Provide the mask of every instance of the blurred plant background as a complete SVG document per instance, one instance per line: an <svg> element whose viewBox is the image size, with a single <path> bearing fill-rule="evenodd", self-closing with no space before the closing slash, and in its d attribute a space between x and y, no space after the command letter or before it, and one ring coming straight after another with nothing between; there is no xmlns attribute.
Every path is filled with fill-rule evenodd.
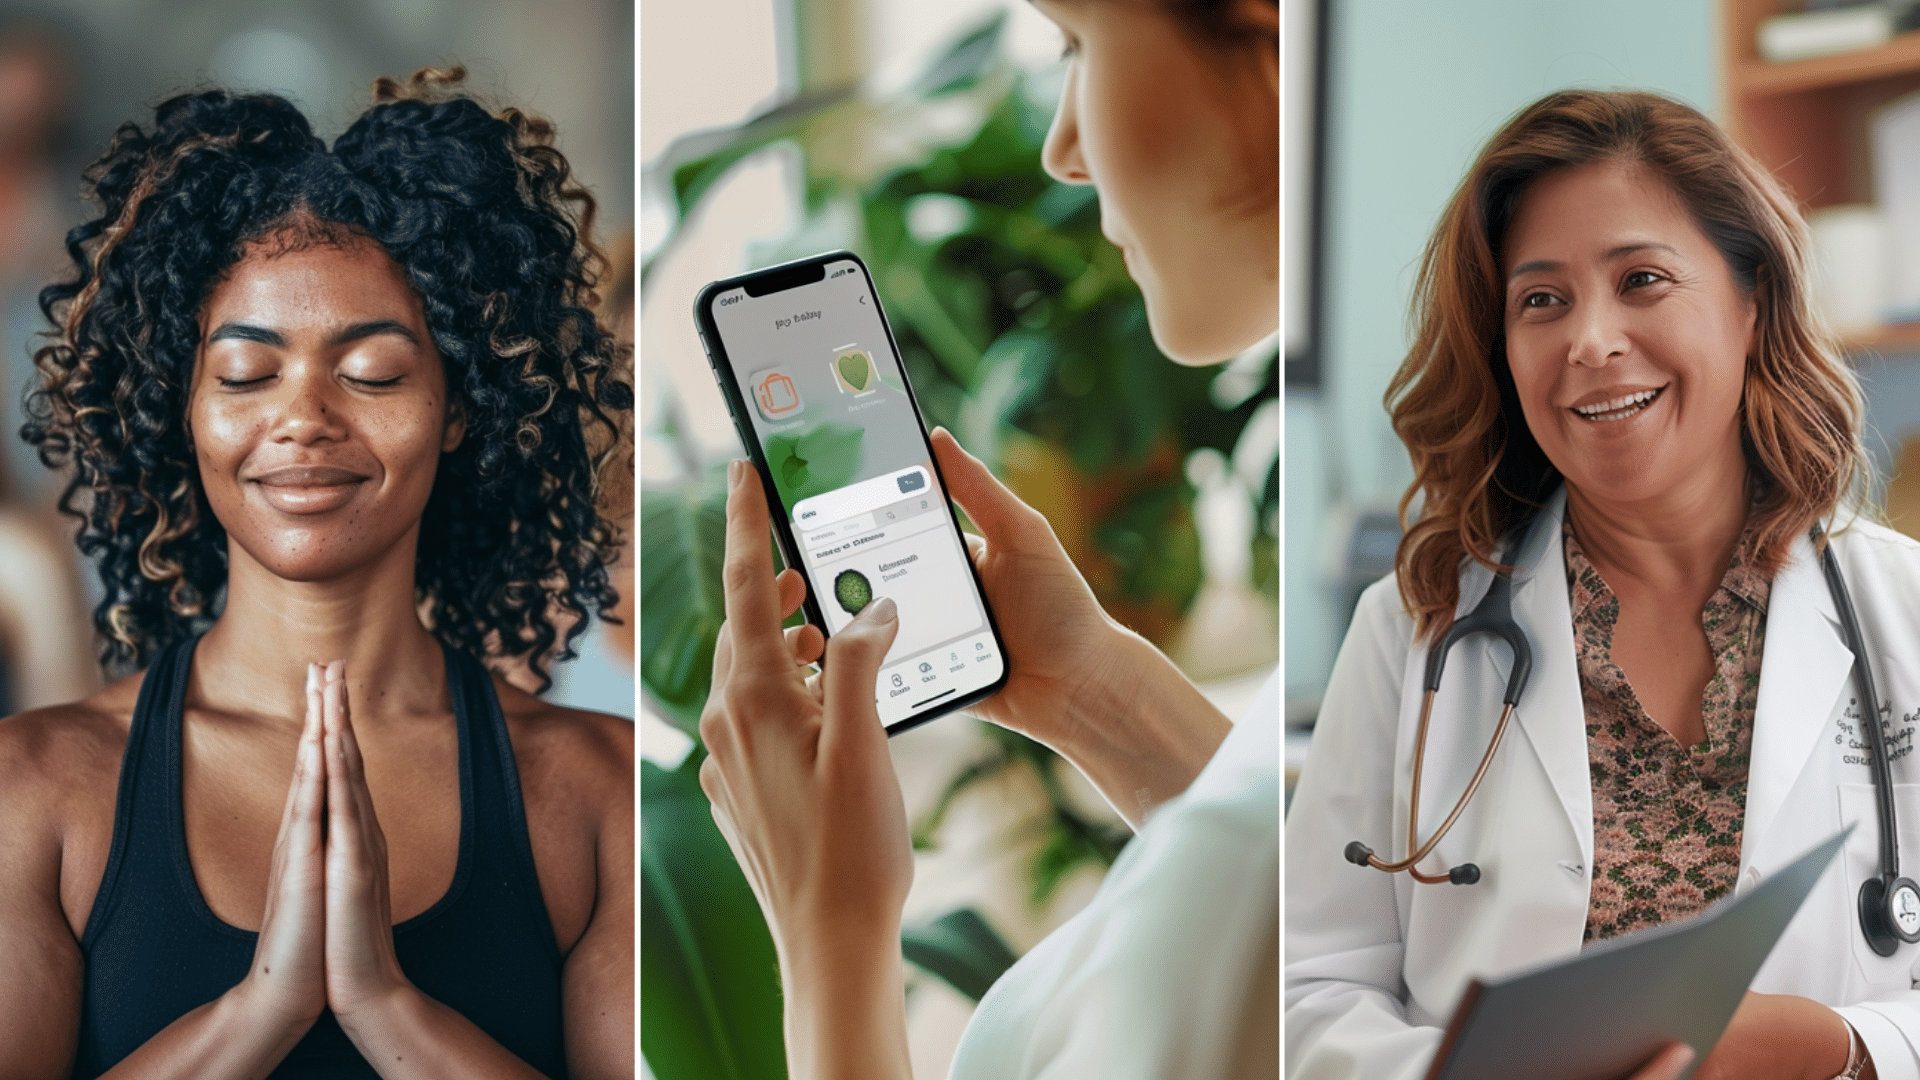
<svg viewBox="0 0 1920 1080"><path fill-rule="evenodd" d="M955 5L943 26L908 30L895 3L730 0L738 10L642 9L642 322L641 675L643 688L642 1047L658 1078L785 1075L771 941L699 791L697 729L721 613L722 462L740 450L693 333L689 304L704 281L827 249L849 247L868 260L928 422L945 425L1048 518L1109 612L1162 646L1234 716L1277 661L1278 346L1268 342L1221 368L1183 369L1158 353L1118 251L1101 236L1094 189L1053 182L1039 164L1061 77L1058 33L1026 5L987 0ZM1074 770L1042 746L984 723L951 718L900 737L893 745L921 857L908 907L909 1019L917 1075L941 1076L972 1004L1013 957L1082 905L1131 832ZM765 59L776 79L729 117L699 112ZM724 74L701 66L698 43L719 33L732 60Z"/></svg>

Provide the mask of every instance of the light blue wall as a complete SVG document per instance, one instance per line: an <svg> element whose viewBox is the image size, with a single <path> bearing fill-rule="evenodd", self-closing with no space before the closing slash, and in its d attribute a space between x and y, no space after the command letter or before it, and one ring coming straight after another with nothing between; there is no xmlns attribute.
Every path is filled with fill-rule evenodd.
<svg viewBox="0 0 1920 1080"><path fill-rule="evenodd" d="M1327 262L1328 311L1324 388L1316 397L1289 396L1286 406L1286 665L1288 700L1318 695L1343 630L1344 613L1328 578L1328 541L1349 508L1394 503L1412 478L1407 458L1388 425L1381 397L1407 346L1406 310L1419 256L1445 202L1484 140L1513 112L1550 91L1571 86L1650 89L1670 94L1713 114L1718 104L1715 12L1712 0L1334 0Z"/></svg>

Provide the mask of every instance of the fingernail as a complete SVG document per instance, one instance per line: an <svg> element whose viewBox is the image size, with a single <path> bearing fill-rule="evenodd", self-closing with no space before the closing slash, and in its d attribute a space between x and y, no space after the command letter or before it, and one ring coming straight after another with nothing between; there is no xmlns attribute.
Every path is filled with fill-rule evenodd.
<svg viewBox="0 0 1920 1080"><path fill-rule="evenodd" d="M889 597L883 597L874 601L861 613L861 617L880 623L891 623L897 619L897 604Z"/></svg>
<svg viewBox="0 0 1920 1080"><path fill-rule="evenodd" d="M737 487L742 479L744 463L738 459L731 459L728 465L729 488Z"/></svg>

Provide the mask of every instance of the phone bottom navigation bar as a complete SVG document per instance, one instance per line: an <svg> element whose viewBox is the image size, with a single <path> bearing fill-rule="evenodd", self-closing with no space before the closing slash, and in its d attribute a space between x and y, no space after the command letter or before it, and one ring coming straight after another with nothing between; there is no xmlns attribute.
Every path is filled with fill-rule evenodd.
<svg viewBox="0 0 1920 1080"><path fill-rule="evenodd" d="M883 723L893 723L941 700L992 682L1001 671L1001 661L991 632L984 630L979 634L927 650L881 671L876 689L876 697Z"/></svg>

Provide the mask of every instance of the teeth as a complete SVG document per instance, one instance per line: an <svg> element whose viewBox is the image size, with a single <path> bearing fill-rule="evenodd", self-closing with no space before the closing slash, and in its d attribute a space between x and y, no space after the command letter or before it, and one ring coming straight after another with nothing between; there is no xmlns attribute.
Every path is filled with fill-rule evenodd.
<svg viewBox="0 0 1920 1080"><path fill-rule="evenodd" d="M1592 405L1574 407L1573 411L1589 419L1607 421L1623 419L1635 414L1660 394L1659 389L1634 393Z"/></svg>

